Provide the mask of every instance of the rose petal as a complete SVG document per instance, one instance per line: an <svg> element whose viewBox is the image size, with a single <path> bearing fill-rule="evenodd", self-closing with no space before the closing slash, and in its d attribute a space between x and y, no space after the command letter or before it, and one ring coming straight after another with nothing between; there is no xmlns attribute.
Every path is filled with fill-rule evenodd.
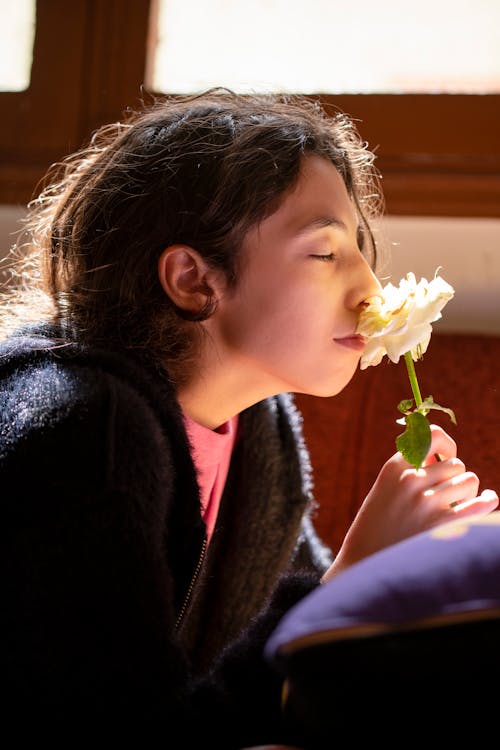
<svg viewBox="0 0 500 750"><path fill-rule="evenodd" d="M431 324L442 317L441 311L454 294L454 288L437 275L429 282L424 277L417 283L414 273L410 272L400 282L398 288L389 283L382 289L381 294L368 299L359 317L357 332L369 339L365 351L360 360L360 367L364 370L367 366L379 364L385 354L395 363L409 350L414 360L418 359L427 349L432 331Z"/></svg>

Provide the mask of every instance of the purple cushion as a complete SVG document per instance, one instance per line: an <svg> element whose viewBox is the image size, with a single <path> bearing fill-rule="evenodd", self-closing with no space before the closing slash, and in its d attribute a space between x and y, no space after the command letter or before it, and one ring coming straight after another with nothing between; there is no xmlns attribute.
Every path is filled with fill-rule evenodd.
<svg viewBox="0 0 500 750"><path fill-rule="evenodd" d="M285 615L266 644L265 653L271 665L284 679L284 714L296 743L311 750L333 747L337 737L348 737L350 742L401 746L401 727L411 728L411 741L427 743L430 736L442 742L463 741L464 732L473 733L476 742L483 734L486 742L489 723L477 718L496 715L498 707L496 677L500 671L500 511L486 517L453 522L415 536L361 561L305 597Z"/></svg>
<svg viewBox="0 0 500 750"><path fill-rule="evenodd" d="M363 560L316 589L295 606L282 620L266 645L266 654L272 661L282 653L306 646L308 641L317 645L323 639L345 639L397 629L445 623L470 617L487 616L500 614L500 512L484 517L452 522L398 543Z"/></svg>

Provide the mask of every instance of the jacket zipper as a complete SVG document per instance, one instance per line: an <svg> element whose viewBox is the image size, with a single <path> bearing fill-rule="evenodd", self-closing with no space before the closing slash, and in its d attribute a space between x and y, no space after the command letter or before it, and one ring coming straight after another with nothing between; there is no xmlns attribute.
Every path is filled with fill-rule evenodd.
<svg viewBox="0 0 500 750"><path fill-rule="evenodd" d="M184 618L197 580L204 560L207 546L207 538L205 537L203 541L198 561L192 577L182 605L175 623L175 630L178 630Z"/></svg>

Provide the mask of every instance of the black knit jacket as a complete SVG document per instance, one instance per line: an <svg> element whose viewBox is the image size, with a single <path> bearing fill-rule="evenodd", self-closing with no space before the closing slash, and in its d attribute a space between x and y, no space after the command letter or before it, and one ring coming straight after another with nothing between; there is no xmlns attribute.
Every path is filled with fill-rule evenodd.
<svg viewBox="0 0 500 750"><path fill-rule="evenodd" d="M73 728L129 733L160 732L164 738L181 737L178 747L198 747L201 743L227 749L289 740L280 712L281 682L262 657L263 644L285 611L318 584L319 578L331 561L331 552L316 536L311 519L313 504L309 457L303 441L300 416L289 393L268 399L241 413L239 432L213 538L205 549L205 529L200 510L200 496L180 408L166 372L126 352L90 348L65 340L57 329L42 326L24 331L0 345L0 485L2 532L0 577L2 609L1 677L9 697L2 704L3 718L18 722L28 715L39 731Z"/></svg>

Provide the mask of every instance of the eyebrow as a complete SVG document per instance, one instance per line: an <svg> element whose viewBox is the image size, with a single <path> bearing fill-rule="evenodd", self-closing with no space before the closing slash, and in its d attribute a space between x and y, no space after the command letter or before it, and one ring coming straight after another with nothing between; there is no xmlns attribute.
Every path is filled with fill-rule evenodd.
<svg viewBox="0 0 500 750"><path fill-rule="evenodd" d="M342 221L332 216L322 216L305 223L305 224L300 227L299 231L304 232L310 229L322 228L329 227L336 227L348 232L347 225Z"/></svg>
<svg viewBox="0 0 500 750"><path fill-rule="evenodd" d="M300 234L312 229L319 229L329 227L339 228L347 233L348 227L343 221L332 216L322 216L305 223L299 230ZM359 248L363 250L366 238L366 230L362 223L359 223L356 229L356 236Z"/></svg>

